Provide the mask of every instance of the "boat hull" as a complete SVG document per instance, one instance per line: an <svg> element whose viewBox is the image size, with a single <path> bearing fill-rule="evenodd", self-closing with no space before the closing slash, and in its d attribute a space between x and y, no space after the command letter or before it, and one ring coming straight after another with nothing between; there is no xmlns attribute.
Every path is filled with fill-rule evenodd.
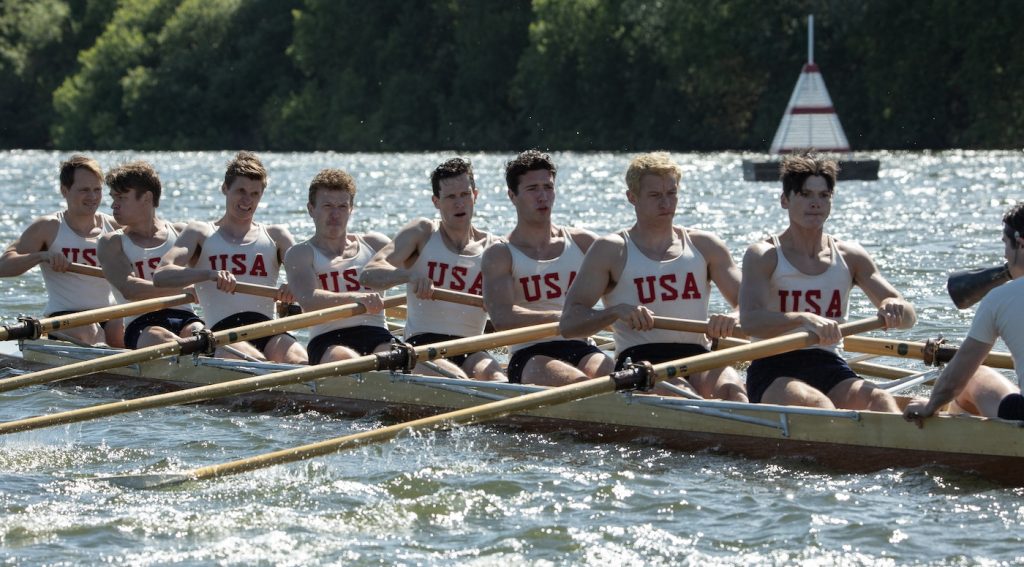
<svg viewBox="0 0 1024 567"><path fill-rule="evenodd" d="M850 472L866 472L889 468L941 465L972 472L1002 484L1024 485L1024 439L1018 423L967 416L942 416L931 419L920 429L904 421L900 415L863 411L829 411L779 406L689 400L633 393L614 393L504 417L499 423L531 430L570 432L585 440L644 442L681 450L712 450L763 458L806 458L824 466ZM343 412L358 416L372 411L397 420L436 414L536 390L534 386L483 383L378 371L328 378L233 398L227 402L257 409L281 404ZM217 383L293 367L189 357L173 357L122 369L76 383L122 387L185 388ZM6 364L51 366L108 353L105 349L92 349L42 342L24 345L21 360L6 358Z"/></svg>

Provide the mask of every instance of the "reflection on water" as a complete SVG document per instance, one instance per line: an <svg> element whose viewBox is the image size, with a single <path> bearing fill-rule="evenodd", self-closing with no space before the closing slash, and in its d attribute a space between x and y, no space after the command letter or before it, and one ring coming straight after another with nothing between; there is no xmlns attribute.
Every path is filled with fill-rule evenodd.
<svg viewBox="0 0 1024 567"><path fill-rule="evenodd" d="M159 491L128 491L95 480L94 476L129 471L177 470L379 427L378 418L348 419L314 413L252 413L205 405L161 409L0 438L0 542L8 562L62 564L113 562L143 565L178 563L271 564L352 563L450 564L538 563L867 564L1014 562L1019 557L1023 493L943 470L886 470L870 474L840 474L805 462L750 460L710 452L686 453L639 444L598 444L579 441L566 434L533 434L489 426L400 439L388 444L208 482ZM1018 152L950 152L938 154L881 153L882 180L840 184L830 226L836 236L858 240L874 255L882 271L917 307L920 325L897 336L920 340L942 333L958 341L972 313L956 311L944 293L945 277L955 269L1000 263L999 226L1002 212L1020 196L1024 159ZM312 233L304 208L308 181L322 167L342 167L353 173L359 186L353 229L392 233L416 216L432 215L428 174L447 154L319 154L265 154L271 180L260 214L269 222L284 223L299 240ZM678 222L718 233L739 261L747 244L785 227L776 185L742 182L738 154L679 155L685 169ZM631 223L622 177L629 156L620 154L559 154L557 220L606 233ZM98 154L103 166L138 158L151 160L163 176L165 196L160 213L172 219L213 219L222 201L219 190L226 153L123 153ZM32 218L57 209L56 152L5 152L0 163L0 240L11 242ZM471 154L481 195L477 210L480 226L502 233L511 229L515 216L505 194L502 167L507 155ZM1 420L91 405L118 392L40 387L2 394ZM4 281L0 309L6 322L19 313L37 313L43 304L41 278L34 273ZM869 314L869 301L855 294L852 317Z"/></svg>

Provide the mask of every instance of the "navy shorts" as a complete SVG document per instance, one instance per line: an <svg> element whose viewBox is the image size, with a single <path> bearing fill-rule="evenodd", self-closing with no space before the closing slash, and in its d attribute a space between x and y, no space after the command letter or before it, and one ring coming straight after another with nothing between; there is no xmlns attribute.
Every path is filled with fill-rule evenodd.
<svg viewBox="0 0 1024 567"><path fill-rule="evenodd" d="M1024 397L1020 393L1016 393L1005 396L1002 400L998 408L997 418L1009 420L1024 420Z"/></svg>
<svg viewBox="0 0 1024 567"><path fill-rule="evenodd" d="M580 340L556 340L537 344L518 351L512 356L508 365L508 378L510 383L521 383L523 370L528 361L533 357L538 355L545 356L559 360L575 366L579 364L582 359L594 353L604 354L599 348L587 342Z"/></svg>
<svg viewBox="0 0 1024 567"><path fill-rule="evenodd" d="M64 315L79 313L86 310L65 310L63 311L59 311L44 315L46 318L53 317L58 317ZM109 321L102 321L98 323L104 330Z"/></svg>
<svg viewBox="0 0 1024 567"><path fill-rule="evenodd" d="M650 343L631 347L621 352L617 357L615 369L621 371L627 358L635 362L646 361L652 364L657 364L708 353L710 351L702 345L690 343Z"/></svg>
<svg viewBox="0 0 1024 567"><path fill-rule="evenodd" d="M242 312L227 317L218 322L210 328L215 332L263 322L272 320L262 313L254 312ZM278 336L285 336L294 337L289 333L282 333L277 335L273 335L257 339L247 341L255 347L256 349L265 354L265 349L270 340Z"/></svg>
<svg viewBox="0 0 1024 567"><path fill-rule="evenodd" d="M338 345L350 348L363 356L372 354L379 345L398 339L384 327L364 325L330 331L313 337L308 344L307 350L310 364L318 364L329 347Z"/></svg>
<svg viewBox="0 0 1024 567"><path fill-rule="evenodd" d="M203 320L190 310L174 309L163 309L158 311L145 314L132 321L125 330L124 340L128 349L136 349L142 331L148 327L155 326L163 328L177 335L187 326L196 322L203 324Z"/></svg>
<svg viewBox="0 0 1024 567"><path fill-rule="evenodd" d="M420 346L445 341L455 340L463 338L459 336L435 333L421 333L405 339L405 342L413 346ZM463 354L448 357L446 358L461 368L471 354Z"/></svg>
<svg viewBox="0 0 1024 567"><path fill-rule="evenodd" d="M752 361L747 371L746 385L750 402L759 403L764 393L778 377L789 377L798 379L827 395L838 384L846 380L859 377L838 354L820 349L813 348L790 352Z"/></svg>

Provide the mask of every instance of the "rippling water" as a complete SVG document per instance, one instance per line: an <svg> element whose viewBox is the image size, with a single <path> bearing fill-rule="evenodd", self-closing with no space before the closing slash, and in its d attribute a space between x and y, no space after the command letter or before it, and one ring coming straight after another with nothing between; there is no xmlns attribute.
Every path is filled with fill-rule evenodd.
<svg viewBox="0 0 1024 567"><path fill-rule="evenodd" d="M242 412L215 406L187 406L118 416L100 421L0 437L0 564L286 564L793 564L1020 564L1024 492L942 469L890 469L871 474L840 474L805 462L753 460L711 453L686 453L642 445L584 443L567 435L512 432L493 426L402 438L392 443L209 482L156 491L129 491L94 480L95 475L155 469L186 469L377 427L378 419L303 414ZM829 231L862 242L886 275L917 306L920 322L915 329L892 335L921 341L941 333L960 340L973 313L956 311L944 292L945 277L954 269L1001 263L1000 218L1022 194L1024 156L1019 152L881 153L883 179L875 183L840 183ZM265 220L286 224L300 240L313 230L304 208L307 183L320 167L343 167L355 175L360 189L352 229L393 233L411 218L432 214L427 175L446 154L320 154L264 154L272 178L261 214ZM742 182L738 154L678 155L685 172L677 222L718 232L739 262L746 244L785 227L776 185ZM605 233L631 223L622 178L629 155L617 154L558 154L559 190L555 219ZM173 219L214 218L222 201L218 190L228 153L120 153L97 154L104 167L138 157L154 162L165 183L161 214ZM62 155L44 152L0 152L0 241L10 242L32 218L60 207L55 170ZM94 389L36 387L0 395L0 420L92 405L118 393ZM502 165L507 155L472 154L480 189L479 224L502 234L512 228L515 216L503 189ZM0 315L7 322L20 313L38 314L44 302L39 274L3 281ZM854 294L852 318L870 315L867 298Z"/></svg>

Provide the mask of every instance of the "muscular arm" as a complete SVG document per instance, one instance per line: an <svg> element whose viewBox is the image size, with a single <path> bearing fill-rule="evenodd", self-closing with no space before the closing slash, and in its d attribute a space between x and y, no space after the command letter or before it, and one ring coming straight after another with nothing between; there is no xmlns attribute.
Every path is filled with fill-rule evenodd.
<svg viewBox="0 0 1024 567"><path fill-rule="evenodd" d="M886 319L886 329L894 328L908 329L914 326L916 322L916 314L912 305L904 299L900 293L884 278L867 252L859 244L848 242L839 242L839 247L852 273L855 284L859 286L878 309L878 314Z"/></svg>
<svg viewBox="0 0 1024 567"><path fill-rule="evenodd" d="M179 236L174 245L164 256L159 267L155 270L153 284L158 287L181 288L204 281L217 281L217 271L200 266L192 266L195 258L200 254L202 246L210 232L209 226L204 223L191 223Z"/></svg>
<svg viewBox="0 0 1024 567"><path fill-rule="evenodd" d="M702 231L692 231L690 236L695 247L701 252L708 264L708 274L722 295L731 306L738 307L740 290L741 272L734 262L728 249L722 240L713 234Z"/></svg>
<svg viewBox="0 0 1024 567"><path fill-rule="evenodd" d="M171 295L182 292L180 289L156 288L151 282L134 276L132 267L130 262L123 252L122 240L123 236L118 234L106 234L99 239L97 249L99 261L106 279L115 288L129 301L133 301Z"/></svg>
<svg viewBox="0 0 1024 567"><path fill-rule="evenodd" d="M590 336L621 318L631 323L630 318L640 307L624 304L619 304L599 309L594 307L603 294L616 284L625 263L625 243L620 235L610 235L596 241L585 256L581 268L568 291L559 326L560 333L567 338L576 338ZM642 312L635 315L642 318Z"/></svg>
<svg viewBox="0 0 1024 567"><path fill-rule="evenodd" d="M65 259L61 263L61 258L54 258L54 254L63 258L62 253L48 250L50 244L56 236L59 225L57 218L52 216L46 216L35 220L13 243L8 246L0 257L0 277L11 277L23 274L40 263L49 262L59 271L62 266L65 270L70 262Z"/></svg>
<svg viewBox="0 0 1024 567"><path fill-rule="evenodd" d="M992 346L972 338L968 337L963 343L954 356L944 369L934 385L930 398L926 404L915 403L907 406L905 414L910 417L928 417L932 415L942 407L957 397L962 392L990 352ZM909 416L916 412L916 416Z"/></svg>
<svg viewBox="0 0 1024 567"><path fill-rule="evenodd" d="M512 257L506 243L501 243L488 248L485 252L482 261L484 305L496 330L504 330L557 321L561 315L561 310L533 310L514 304L514 284L512 269Z"/></svg>
<svg viewBox="0 0 1024 567"><path fill-rule="evenodd" d="M432 224L426 219L418 219L411 222L398 233L393 241L384 246L364 268L360 277L360 282L364 285L378 291L382 291L391 287L409 282L414 278L410 270L432 231Z"/></svg>
<svg viewBox="0 0 1024 567"><path fill-rule="evenodd" d="M313 264L313 247L307 243L303 243L290 248L285 257L284 265L288 278L290 291L305 311L312 311L350 303L360 303L364 305L370 310L374 302L369 300L373 298L378 298L375 303L379 304L379 297L376 293L360 291L339 293L323 290L318 280ZM378 308L370 312L379 312Z"/></svg>

